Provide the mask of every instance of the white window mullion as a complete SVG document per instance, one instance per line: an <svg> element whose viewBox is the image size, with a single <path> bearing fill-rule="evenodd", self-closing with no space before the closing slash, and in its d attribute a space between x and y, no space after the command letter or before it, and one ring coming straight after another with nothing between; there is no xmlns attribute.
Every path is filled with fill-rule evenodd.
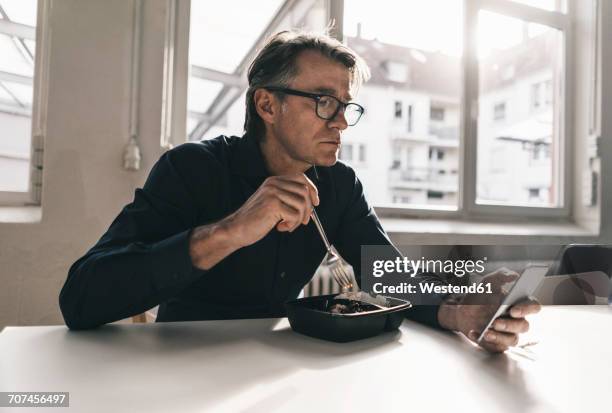
<svg viewBox="0 0 612 413"><path fill-rule="evenodd" d="M35 205L41 205L42 201L43 169L44 148L46 133L46 126L48 94L49 52L50 39L51 35L48 20L52 5L51 0L39 0L37 11L37 40L35 58L35 73L33 95L32 130L32 141L31 148L29 202Z"/></svg>
<svg viewBox="0 0 612 413"><path fill-rule="evenodd" d="M574 133L574 115L575 111L574 100L574 86L575 73L574 69L575 61L574 57L575 55L574 43L575 39L572 26L568 24L567 28L563 32L564 45L563 56L564 64L561 72L557 78L560 79L561 85L553 85L553 92L555 95L556 101L561 103L561 106L554 121L559 129L559 146L557 156L559 161L555 172L561 181L559 187L559 199L562 203L560 210L561 214L568 215L572 212L572 189L574 186L573 178L574 164L573 159L574 147L576 139L571 139ZM573 1L569 0L567 4L569 14L574 16L574 8Z"/></svg>
<svg viewBox="0 0 612 413"><path fill-rule="evenodd" d="M478 85L477 34L478 9L477 4L468 0L464 1L464 36L463 81L463 114L462 118L463 124L461 130L463 135L460 144L460 172L459 199L462 216L466 217L472 214L475 206L476 192L477 155Z"/></svg>

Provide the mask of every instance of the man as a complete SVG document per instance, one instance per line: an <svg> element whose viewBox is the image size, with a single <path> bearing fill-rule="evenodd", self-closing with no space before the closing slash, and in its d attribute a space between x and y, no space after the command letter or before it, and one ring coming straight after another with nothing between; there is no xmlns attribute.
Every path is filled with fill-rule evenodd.
<svg viewBox="0 0 612 413"><path fill-rule="evenodd" d="M325 36L281 32L273 37L260 52L249 69L246 102L245 134L242 138L222 136L211 140L185 144L165 153L153 168L143 188L136 190L134 201L125 207L96 245L72 266L60 295L60 305L67 324L72 329L90 328L137 314L159 304L158 321L268 317L284 316L284 301L296 297L313 274L326 251L309 217L314 206L331 241L360 274L360 245L392 245L366 200L361 184L354 171L337 159L342 131L359 120L364 108L351 102L353 93L368 76L367 66L354 52L335 40ZM409 316L429 325L461 331L473 340L487 315L481 306L445 304L437 306L418 306ZM526 303L512 308L511 317L497 321L482 345L490 351L502 351L516 343L518 334L528 329L525 315L538 311L538 304Z"/></svg>

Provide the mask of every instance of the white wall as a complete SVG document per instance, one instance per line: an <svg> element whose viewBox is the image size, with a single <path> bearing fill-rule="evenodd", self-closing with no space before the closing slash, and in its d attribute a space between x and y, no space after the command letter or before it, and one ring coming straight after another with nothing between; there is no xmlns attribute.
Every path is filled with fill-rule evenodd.
<svg viewBox="0 0 612 413"><path fill-rule="evenodd" d="M122 150L127 138L128 116L130 44L132 20L132 2L123 0L62 0L53 2L54 7L50 17L51 31L49 102L47 132L45 138L43 208L42 222L29 224L0 223L0 328L6 325L58 324L63 322L58 306L58 295L70 265L98 239L122 207L132 199L134 188L142 184L150 168L162 152L159 146L160 135L161 93L165 0L148 0L144 2L140 109L141 121L140 136L143 147L143 169L137 173L127 172L121 169ZM601 175L608 188L612 179L612 41L605 45L603 60L603 103L609 116L603 116L603 127ZM612 192L604 187L601 196L603 202L602 237L592 241L612 242ZM491 240L488 236L468 237L459 234L454 237L427 236L411 237L411 241L429 243L457 242L480 243ZM612 22L612 2L603 2L605 22ZM612 39L612 24L603 24L603 39ZM545 238L539 237L537 242L546 242ZM506 236L501 242L512 241Z"/></svg>
<svg viewBox="0 0 612 413"><path fill-rule="evenodd" d="M143 169L137 173L124 171L121 167L122 151L128 135L129 73L133 2L122 0L54 0L50 18L51 31L48 116L47 132L45 137L43 203L42 222L29 224L0 224L0 326L8 325L58 324L63 322L58 306L58 295L70 265L97 241L124 204L132 199L134 188L142 184L152 164L162 152L159 146L160 134L161 89L165 0L150 0L144 1L141 94L141 139L143 143Z"/></svg>

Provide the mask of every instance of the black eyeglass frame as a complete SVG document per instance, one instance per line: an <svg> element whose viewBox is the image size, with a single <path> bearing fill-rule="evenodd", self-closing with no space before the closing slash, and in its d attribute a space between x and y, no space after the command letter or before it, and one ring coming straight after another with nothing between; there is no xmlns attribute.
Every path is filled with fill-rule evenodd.
<svg viewBox="0 0 612 413"><path fill-rule="evenodd" d="M348 126L353 126L357 124L365 112L365 108L357 103L351 102L346 103L332 95L324 94L311 93L293 89L275 86L264 87L265 90L280 92L286 94L310 98L316 101L316 105L315 112L318 117L324 120L331 120L335 118L341 109L346 113L346 108L350 106L356 107L359 114L354 123L347 123ZM337 101L338 105L336 109L329 118L322 116L319 112L319 102L322 97L328 97Z"/></svg>

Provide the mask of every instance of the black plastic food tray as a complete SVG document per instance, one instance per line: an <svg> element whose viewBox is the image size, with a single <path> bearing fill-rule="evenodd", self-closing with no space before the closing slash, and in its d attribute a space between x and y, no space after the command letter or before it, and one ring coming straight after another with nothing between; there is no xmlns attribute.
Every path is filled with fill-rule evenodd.
<svg viewBox="0 0 612 413"><path fill-rule="evenodd" d="M293 330L305 335L335 342L348 342L374 336L384 331L396 330L401 324L405 316L403 311L411 307L411 303L407 301L390 297L385 297L388 301L389 307L365 312L346 314L339 314L326 311L326 303L337 295L331 294L293 300L285 303L288 319Z"/></svg>

